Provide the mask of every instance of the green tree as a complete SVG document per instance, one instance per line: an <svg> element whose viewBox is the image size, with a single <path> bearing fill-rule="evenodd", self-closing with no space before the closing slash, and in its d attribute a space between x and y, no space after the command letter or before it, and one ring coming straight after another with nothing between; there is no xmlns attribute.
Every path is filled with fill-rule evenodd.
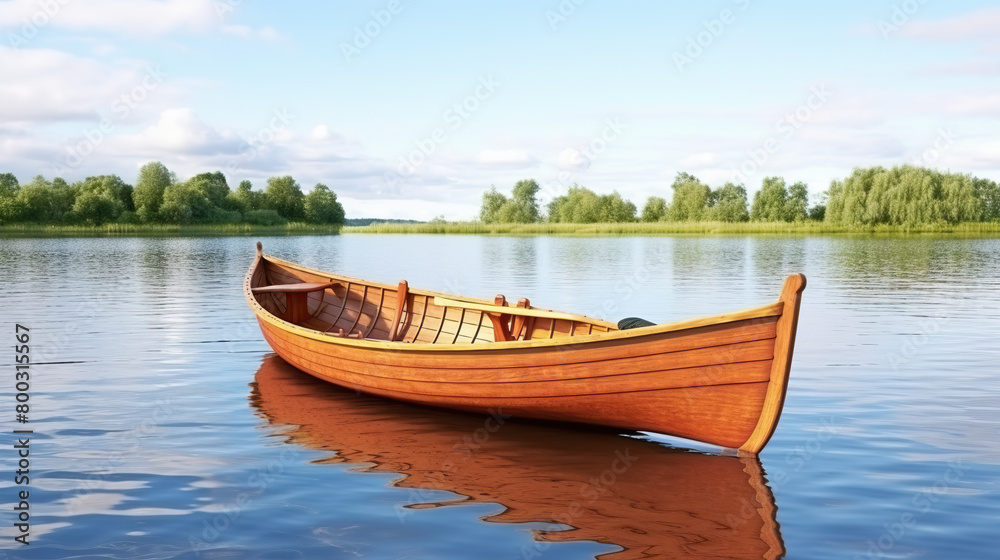
<svg viewBox="0 0 1000 560"><path fill-rule="evenodd" d="M508 201L505 195L499 192L494 185L483 194L479 218L481 222L489 224L494 223L500 223L500 211Z"/></svg>
<svg viewBox="0 0 1000 560"><path fill-rule="evenodd" d="M749 215L747 207L747 193L744 186L728 182L709 194L708 207L705 216L708 220L726 222L744 222L749 220Z"/></svg>
<svg viewBox="0 0 1000 560"><path fill-rule="evenodd" d="M604 223L622 223L635 221L637 208L635 204L624 198L616 191L611 192L613 193L600 196L600 207L601 211L600 215L599 222Z"/></svg>
<svg viewBox="0 0 1000 560"><path fill-rule="evenodd" d="M265 208L273 209L286 220L300 220L305 218L304 196L299 185L290 175L278 177L272 177L268 179L264 195Z"/></svg>
<svg viewBox="0 0 1000 560"><path fill-rule="evenodd" d="M952 223L981 220L989 212L981 188L977 190L975 178L965 174L947 173L911 165L903 165L887 169L881 166L855 169L851 175L842 181L834 181L829 189L825 220L834 223L871 226L879 224L902 225L914 225L936 223Z"/></svg>
<svg viewBox="0 0 1000 560"><path fill-rule="evenodd" d="M973 178L973 186L977 195L983 202L983 214L981 219L984 221L1000 221L1000 186L996 182L980 178Z"/></svg>
<svg viewBox="0 0 1000 560"><path fill-rule="evenodd" d="M188 181L200 183L199 187L206 195L212 205L218 208L227 208L228 198L230 191L225 175L221 171L201 173L193 177Z"/></svg>
<svg viewBox="0 0 1000 560"><path fill-rule="evenodd" d="M211 222L216 215L216 208L212 203L207 194L207 185L205 181L193 178L185 182L171 184L165 191L163 201L159 214L162 220L168 223L187 224Z"/></svg>
<svg viewBox="0 0 1000 560"><path fill-rule="evenodd" d="M568 189L567 194L556 197L549 203L549 221L559 223L595 223L601 221L600 197L590 189L575 184Z"/></svg>
<svg viewBox="0 0 1000 560"><path fill-rule="evenodd" d="M609 223L630 222L635 220L636 206L631 202L625 199L616 191L610 194L598 195L590 189L574 184L566 194L555 198L548 206L550 222L563 223Z"/></svg>
<svg viewBox="0 0 1000 560"><path fill-rule="evenodd" d="M525 179L517 182L514 186L512 192L512 201L520 208L515 212L523 221L517 223L533 223L539 221L539 205L537 199L537 194L540 190L540 187L534 179Z"/></svg>
<svg viewBox="0 0 1000 560"><path fill-rule="evenodd" d="M787 221L788 193L784 179L780 177L765 177L761 189L756 192L750 214L752 220L770 222Z"/></svg>
<svg viewBox="0 0 1000 560"><path fill-rule="evenodd" d="M532 179L517 181L514 187L510 199L498 191L495 186L491 186L490 190L484 193L479 218L484 223L529 223L538 222L540 215L537 194L540 188L536 181Z"/></svg>
<svg viewBox="0 0 1000 560"><path fill-rule="evenodd" d="M88 193L95 193L103 195L116 202L121 205L121 211L135 211L133 196L133 187L124 182L119 176L115 175L89 176L81 182L74 183L74 187L78 190L78 196Z"/></svg>
<svg viewBox="0 0 1000 560"><path fill-rule="evenodd" d="M252 183L248 180L242 180L239 185L238 188L230 193L227 207L233 208L244 213L263 209L265 204L264 199L264 195L262 192L253 190Z"/></svg>
<svg viewBox="0 0 1000 560"><path fill-rule="evenodd" d="M75 220L91 225L98 226L114 221L125 211L121 201L114 199L107 191L93 190L85 190L80 193L75 200L72 211Z"/></svg>
<svg viewBox="0 0 1000 560"><path fill-rule="evenodd" d="M666 200L664 198L655 196L650 196L644 206L641 215L640 220L644 222L657 222L662 220L666 217L668 208Z"/></svg>
<svg viewBox="0 0 1000 560"><path fill-rule="evenodd" d="M0 224L6 224L18 222L20 218L20 208L17 204L15 199L19 186L17 178L11 173L4 173L0 175Z"/></svg>
<svg viewBox="0 0 1000 560"><path fill-rule="evenodd" d="M17 179L12 173L2 173L0 176L0 198L13 197L20 186Z"/></svg>
<svg viewBox="0 0 1000 560"><path fill-rule="evenodd" d="M345 213L343 207L337 200L337 195L325 185L319 182L305 197L304 205L306 218L309 222L321 224L340 225L344 224Z"/></svg>
<svg viewBox="0 0 1000 560"><path fill-rule="evenodd" d="M51 221L51 212L50 208L53 202L52 198L53 192L51 183L45 179L42 175L38 175L30 182L19 189L15 198L15 203L19 211L18 221L41 223Z"/></svg>
<svg viewBox="0 0 1000 560"><path fill-rule="evenodd" d="M803 221L807 218L808 198L808 187L805 183L800 181L793 184L788 190L788 198L786 199L785 218L786 221Z"/></svg>
<svg viewBox="0 0 1000 560"><path fill-rule="evenodd" d="M679 173L678 180L683 176L694 180L681 183L676 182L673 186L673 198L668 211L667 216L670 221L699 221L705 218L710 192L710 188L685 173Z"/></svg>
<svg viewBox="0 0 1000 560"><path fill-rule="evenodd" d="M177 176L159 161L147 163L140 168L133 194L136 211L139 215L141 220L147 222L155 220L163 203L164 194L168 186L177 182Z"/></svg>
<svg viewBox="0 0 1000 560"><path fill-rule="evenodd" d="M676 190L680 186L691 183L696 183L701 184L700 180L694 176L686 172L681 171L677 173L671 186L672 190Z"/></svg>

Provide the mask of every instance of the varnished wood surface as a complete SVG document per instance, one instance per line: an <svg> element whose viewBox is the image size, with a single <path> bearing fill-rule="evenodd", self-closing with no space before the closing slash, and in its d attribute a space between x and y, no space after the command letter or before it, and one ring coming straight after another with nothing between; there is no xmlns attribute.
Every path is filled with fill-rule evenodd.
<svg viewBox="0 0 1000 560"><path fill-rule="evenodd" d="M337 284L334 282L329 282L325 283L304 283L282 284L254 287L252 290L254 294L261 293L307 293L319 291L334 287Z"/></svg>
<svg viewBox="0 0 1000 560"><path fill-rule="evenodd" d="M531 308L526 298L512 308L501 294L492 302L413 289L404 281L393 287L311 270L258 253L243 287L269 345L288 362L319 378L357 390L406 401L476 411L501 406L523 417L599 424L629 429L655 431L757 454L770 437L780 415L790 365L798 303L805 277L791 276L778 302L727 314L623 331L605 322L578 315ZM316 311L303 321L286 321L289 295L254 295L255 287L294 283L329 284L329 288L303 295ZM330 336L341 333L353 333L351 337Z"/></svg>
<svg viewBox="0 0 1000 560"><path fill-rule="evenodd" d="M407 504L403 515L420 515L420 509L468 503L498 503L504 510L484 519L499 523L550 523L554 525L533 531L538 547L528 546L544 557L545 543L588 540L615 545L623 550L602 555L602 560L686 558L773 559L785 554L774 501L757 458L713 456L681 451L646 441L605 432L512 420L505 409L491 416L465 414L401 404L340 389L298 372L276 356L266 357L256 375L250 401L267 421L282 428L287 442L331 453L328 459L313 462L358 464L364 472L400 473L392 485L409 490L398 499ZM440 499L441 490L455 493L453 498Z"/></svg>

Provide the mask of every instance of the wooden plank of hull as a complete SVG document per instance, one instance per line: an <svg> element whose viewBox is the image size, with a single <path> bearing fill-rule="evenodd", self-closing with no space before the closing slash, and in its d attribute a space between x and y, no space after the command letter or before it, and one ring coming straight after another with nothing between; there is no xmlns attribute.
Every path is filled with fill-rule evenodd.
<svg viewBox="0 0 1000 560"><path fill-rule="evenodd" d="M294 366L315 376L348 388L405 401L477 412L502 409L504 413L531 418L599 424L637 430L647 430L735 448L745 442L757 424L771 367L770 360L694 369L683 373L655 371L621 376L600 377L573 382L556 381L528 383L452 383L403 381L384 377L368 376L328 367L319 367L300 352L293 351L293 339L282 340L282 332L262 325L267 340L275 351ZM734 378L743 379L738 383L718 384Z"/></svg>
<svg viewBox="0 0 1000 560"><path fill-rule="evenodd" d="M251 285L279 282L344 282L331 292L333 325L360 325L364 332L388 339L395 325L397 288L307 270L283 261L268 262L258 248L258 255L243 285L246 296L271 347L291 364L315 376L346 387L410 402L474 411L502 408L506 413L541 419L593 423L630 429L649 430L735 448L749 454L758 454L774 431L783 403L804 276L790 275L776 304L668 325L613 332L613 325L582 316L548 317L539 312L530 341L468 344L492 339L492 324L477 307L442 307L432 302L442 294L409 289L406 316L400 331L403 342L352 340L323 335L323 297L316 297L317 316L304 327L282 321L273 315L283 302L259 302L250 292Z"/></svg>
<svg viewBox="0 0 1000 560"><path fill-rule="evenodd" d="M394 354L392 363L380 364L364 359L367 355L378 351L357 351L350 360L325 352L339 350L335 345L315 347L288 333L269 326L263 326L269 344L283 357L307 364L314 371L334 370L350 375L371 377L370 386L381 386L385 383L402 387L410 383L438 383L462 394L466 391L513 391L519 393L530 391L534 384L556 382L565 391L578 384L621 383L626 375L654 372L671 374L654 381L677 387L767 380L769 370L762 373L756 367L751 378L739 365L771 361L773 354L773 338L712 348L696 349L665 354L630 356L608 356L604 360L542 367L534 366L530 356L524 358L525 367L493 368L485 361L473 366L462 368L413 368L404 354Z"/></svg>

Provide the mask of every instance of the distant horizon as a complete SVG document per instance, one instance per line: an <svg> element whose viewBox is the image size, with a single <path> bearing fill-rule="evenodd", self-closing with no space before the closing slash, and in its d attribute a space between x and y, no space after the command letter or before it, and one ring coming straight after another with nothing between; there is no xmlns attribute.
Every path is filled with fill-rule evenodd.
<svg viewBox="0 0 1000 560"><path fill-rule="evenodd" d="M110 172L132 183L142 163L158 160L182 177L221 169L232 187L245 179L261 190L268 176L292 175L306 191L321 182L336 192L348 216L378 215L393 219L464 221L476 217L482 193L493 185L505 192L519 179L536 178L543 205L576 182L597 192L616 191L639 206L650 196L667 196L675 173L686 171L715 187L729 181L743 183L752 196L767 175L808 183L812 200L856 167L912 164L1000 180L1000 93L1000 8L985 0L948 5L917 0L812 5L725 0L715 5L665 5L647 1L622 6L579 0L472 5L380 0L345 6L312 1L280 6L231 0L96 0L85 5L64 1L8 0L0 10L0 173L12 172L24 183L36 174L73 181Z"/></svg>

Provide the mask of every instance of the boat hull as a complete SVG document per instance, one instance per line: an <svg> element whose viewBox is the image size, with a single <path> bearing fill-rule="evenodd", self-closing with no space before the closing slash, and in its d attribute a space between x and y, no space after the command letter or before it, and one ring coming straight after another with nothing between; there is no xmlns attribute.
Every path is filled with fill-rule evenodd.
<svg viewBox="0 0 1000 560"><path fill-rule="evenodd" d="M458 345L437 345L345 339L287 322L251 302L265 340L278 355L297 368L319 378L349 388L402 401L479 412L558 421L588 423L627 429L651 431L757 453L771 436L780 413L789 366L800 293L805 281L795 274L786 283L781 302L743 319L693 322L686 328L647 328L562 339L537 341ZM254 266L247 275L249 285L254 274Z"/></svg>

